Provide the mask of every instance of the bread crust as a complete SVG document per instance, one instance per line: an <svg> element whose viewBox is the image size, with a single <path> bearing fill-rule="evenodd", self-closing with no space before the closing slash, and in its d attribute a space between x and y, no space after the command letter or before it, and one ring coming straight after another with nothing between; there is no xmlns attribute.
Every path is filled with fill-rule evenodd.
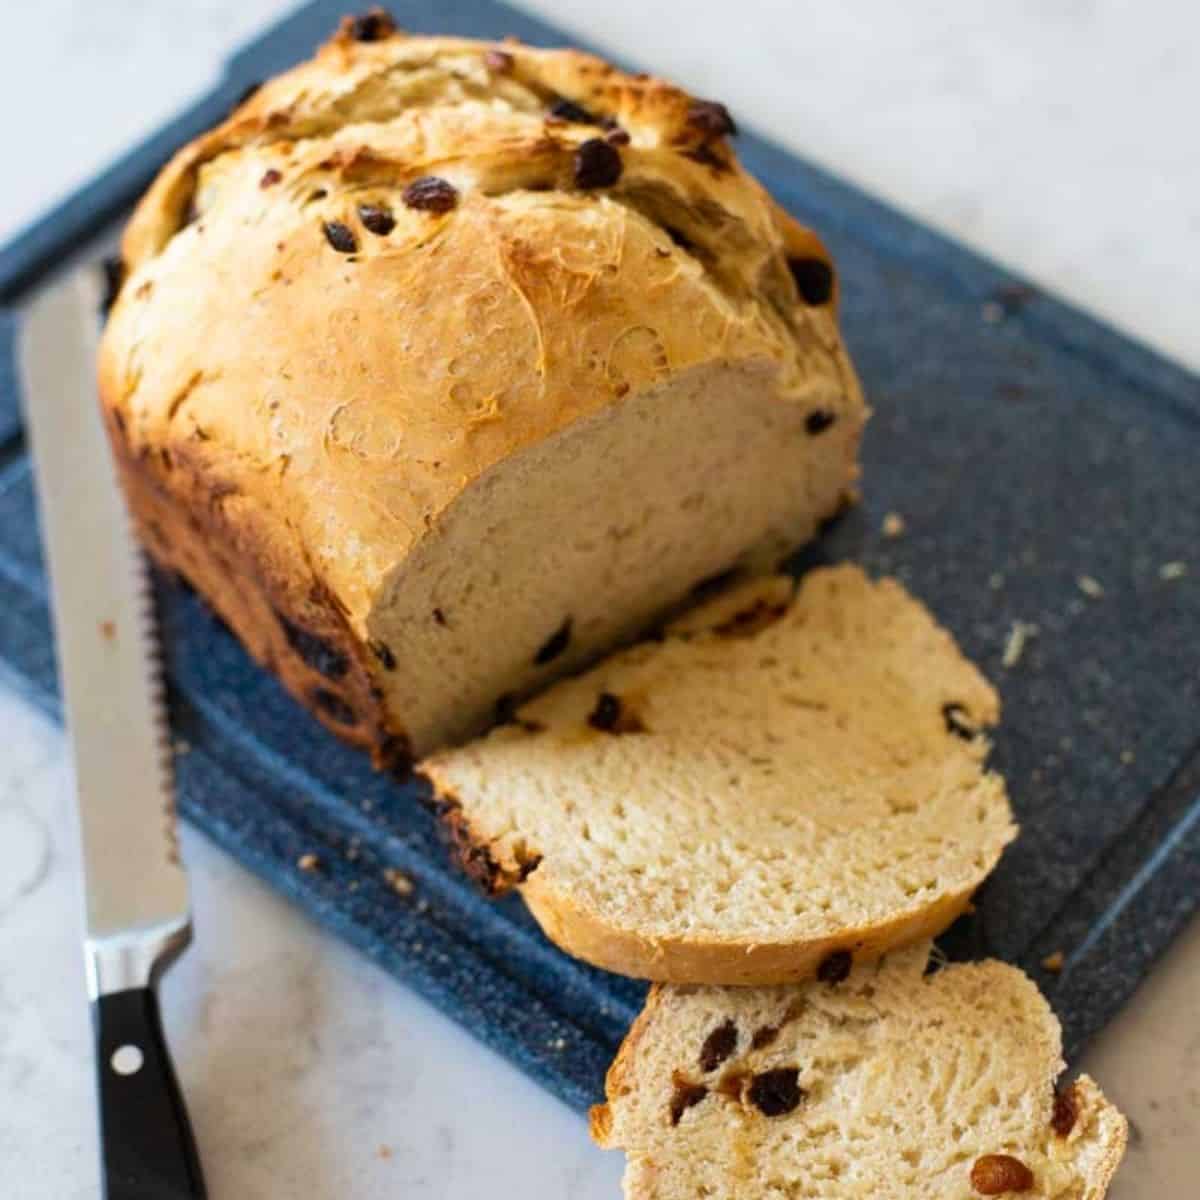
<svg viewBox="0 0 1200 1200"><path fill-rule="evenodd" d="M781 213L733 157L718 112L659 79L629 75L580 52L398 34L357 42L346 27L309 62L267 83L221 125L178 152L139 204L122 241L126 278L102 341L98 383L120 475L151 554L196 585L249 648L328 727L388 763L405 743L405 714L387 708L387 662L369 652L368 620L399 564L439 528L455 501L497 465L596 413L705 363L772 362L781 401L812 404L814 395L839 395L847 441L846 486L866 409L835 325L836 281L824 303L803 303L785 266L789 254L829 264L818 238ZM623 172L613 187L583 187L578 176L579 147L609 131L548 115L561 96L617 124L631 139L616 146ZM459 196L451 212L414 211L402 199L407 183L429 173L452 179ZM318 680L288 630L323 639L349 664L337 680ZM482 349L451 378L455 350L476 336L490 311L495 325ZM385 206L396 226L384 237L362 224L361 204ZM354 253L339 252L329 241L331 222L352 232Z"/></svg>
<svg viewBox="0 0 1200 1200"><path fill-rule="evenodd" d="M801 982L815 976L820 965L833 953L847 950L856 962L875 960L887 951L941 934L966 908L974 889L968 888L890 915L886 920L858 927L833 937L760 943L680 936L653 937L613 926L582 905L575 896L542 885L535 868L521 887L523 899L549 938L569 954L616 973L659 983L759 986ZM997 853L988 865L989 873L1000 857Z"/></svg>

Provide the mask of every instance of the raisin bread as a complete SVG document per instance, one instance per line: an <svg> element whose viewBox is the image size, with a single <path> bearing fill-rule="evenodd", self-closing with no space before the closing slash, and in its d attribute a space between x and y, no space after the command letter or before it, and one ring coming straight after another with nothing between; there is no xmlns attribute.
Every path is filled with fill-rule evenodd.
<svg viewBox="0 0 1200 1200"><path fill-rule="evenodd" d="M1087 1076L1054 1091L1061 1068L1059 1024L1032 982L1016 969L994 961L949 967L923 976L929 947L922 944L854 969L844 978L771 988L655 987L608 1074L607 1103L592 1110L592 1133L601 1146L626 1150L625 1196L630 1200L793 1200L966 1200L970 1197L1018 1194L1041 1200L1101 1200L1123 1154L1127 1122Z"/></svg>
<svg viewBox="0 0 1200 1200"><path fill-rule="evenodd" d="M575 51L403 35L379 12L351 21L309 62L266 84L221 125L180 151L141 201L122 242L126 276L105 334L98 373L108 428L139 530L154 558L190 579L259 659L331 728L387 760L475 733L511 702L642 630L704 578L736 564L772 562L838 507L856 473L856 450L866 411L835 322L836 280L821 242L778 209L735 159L725 108Z"/></svg>
<svg viewBox="0 0 1200 1200"><path fill-rule="evenodd" d="M874 957L892 945L934 935L957 917L1015 832L1002 780L982 767L988 744L978 731L998 717L995 693L923 607L893 581L872 582L855 566L812 571L797 590L785 576L750 581L688 614L663 639L631 647L519 708L515 722L470 745L433 756L422 764L467 864L495 893L517 886L548 936L571 954L613 971L661 981L760 985L804 979L832 956Z"/></svg>

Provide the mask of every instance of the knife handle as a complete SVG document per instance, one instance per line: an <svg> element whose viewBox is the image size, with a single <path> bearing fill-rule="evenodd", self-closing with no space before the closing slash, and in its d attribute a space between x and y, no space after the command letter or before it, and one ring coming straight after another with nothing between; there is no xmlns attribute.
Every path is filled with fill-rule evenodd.
<svg viewBox="0 0 1200 1200"><path fill-rule="evenodd" d="M205 1200L206 1192L190 1123L163 1034L156 992L150 988L134 988L101 996L93 1005L105 1194L108 1200Z"/></svg>

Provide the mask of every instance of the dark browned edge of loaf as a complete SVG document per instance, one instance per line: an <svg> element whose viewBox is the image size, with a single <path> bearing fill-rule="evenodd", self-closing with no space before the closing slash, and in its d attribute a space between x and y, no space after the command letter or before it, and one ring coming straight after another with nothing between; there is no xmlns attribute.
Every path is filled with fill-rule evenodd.
<svg viewBox="0 0 1200 1200"><path fill-rule="evenodd" d="M353 745L369 752L375 767L405 774L412 762L405 738L389 730L380 692L373 684L364 649L352 632L343 613L298 543L290 567L263 554L270 541L252 536L252 519L230 520L224 502L238 492L213 478L176 446L167 461L152 452L134 453L111 407L105 405L105 421L119 477L140 540L158 566L190 583L240 640L255 660L277 676L291 695L330 730ZM304 563L305 574L293 574L296 563Z"/></svg>

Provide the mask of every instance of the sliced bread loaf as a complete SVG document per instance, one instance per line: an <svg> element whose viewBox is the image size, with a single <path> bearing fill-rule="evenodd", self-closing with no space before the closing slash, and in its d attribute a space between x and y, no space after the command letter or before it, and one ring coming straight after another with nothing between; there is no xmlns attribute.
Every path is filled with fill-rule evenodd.
<svg viewBox="0 0 1200 1200"><path fill-rule="evenodd" d="M484 729L507 696L528 694L642 633L706 577L735 565L774 563L810 537L852 486L866 407L837 329L837 275L819 238L787 216L737 163L726 109L646 75L631 76L578 51L402 34L383 16L351 22L310 61L266 83L222 124L181 149L140 203L122 242L126 276L104 337L99 380L112 446L140 534L156 560L190 580L245 643L320 720L385 761L421 754Z"/></svg>
<svg viewBox="0 0 1200 1200"><path fill-rule="evenodd" d="M568 952L610 970L659 981L751 984L796 981L847 956L870 959L891 946L933 935L957 917L1015 832L1001 778L982 769L987 744L977 731L997 719L997 696L925 609L893 581L871 582L858 568L846 566L811 572L797 591L785 576L751 581L687 614L661 641L636 645L519 708L515 722L474 743L423 763L468 866L496 893L517 886L548 935Z"/></svg>
<svg viewBox="0 0 1200 1200"><path fill-rule="evenodd" d="M929 946L921 945L856 968L841 982L767 988L656 987L607 1076L607 1103L592 1110L592 1133L601 1146L626 1150L625 1196L631 1200L788 1200L966 1200L970 1197L1019 1194L1052 1200L1100 1200L1120 1160L1126 1139L1126 1121L1086 1075L1056 1094L1053 1086L1061 1069L1059 1024L1032 982L1018 970L995 961L951 967L923 976Z"/></svg>

